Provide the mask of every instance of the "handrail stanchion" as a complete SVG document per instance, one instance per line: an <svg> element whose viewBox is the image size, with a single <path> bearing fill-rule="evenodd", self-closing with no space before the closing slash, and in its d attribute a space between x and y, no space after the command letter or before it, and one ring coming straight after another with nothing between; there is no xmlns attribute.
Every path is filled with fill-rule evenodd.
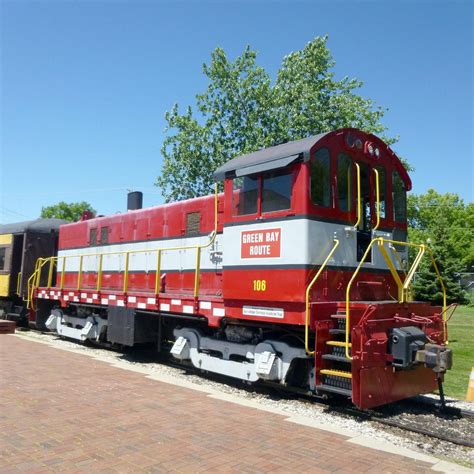
<svg viewBox="0 0 474 474"><path fill-rule="evenodd" d="M128 283L129 263L129 257L130 253L131 252L127 251L125 253L125 262L124 275L123 292L126 294L128 290Z"/></svg>
<svg viewBox="0 0 474 474"><path fill-rule="evenodd" d="M403 298L402 302L406 301L408 300L407 293L412 279L426 250L426 246L422 243L419 248L419 251L411 267L406 276L403 287Z"/></svg>
<svg viewBox="0 0 474 474"><path fill-rule="evenodd" d="M77 290L80 290L82 281L83 260L83 256L85 255L80 255L79 260L79 269L77 281Z"/></svg>
<svg viewBox="0 0 474 474"><path fill-rule="evenodd" d="M398 293L398 300L403 302L403 284L395 267L389 255L385 248L385 242L383 238L380 238L378 244L378 248L384 259L397 285Z"/></svg>
<svg viewBox="0 0 474 474"><path fill-rule="evenodd" d="M63 256L62 259L61 277L60 280L60 287L61 291L64 287L65 273L66 256Z"/></svg>
<svg viewBox="0 0 474 474"><path fill-rule="evenodd" d="M161 286L161 259L162 253L161 249L157 249L157 262L155 280L155 294L158 296L160 292Z"/></svg>
<svg viewBox="0 0 474 474"><path fill-rule="evenodd" d="M50 288L52 287L52 283L54 264L55 260L52 256L49 260L49 267L48 276L47 287Z"/></svg>
<svg viewBox="0 0 474 474"><path fill-rule="evenodd" d="M195 272L194 293L194 297L197 298L199 294L200 278L200 269L201 251L201 247L199 246L197 247L196 248L196 267Z"/></svg>
<svg viewBox="0 0 474 474"><path fill-rule="evenodd" d="M313 286L317 280L338 246L340 242L335 236L334 238L334 245L324 261L316 274L308 286L306 290L305 300L306 302L305 315L305 350L308 355L314 355L314 351L309 350L309 318L310 314L309 307L309 302L310 292Z"/></svg>
<svg viewBox="0 0 474 474"><path fill-rule="evenodd" d="M103 254L100 254L99 259L98 271L97 280L97 286L96 288L97 292L100 292L101 288L102 280L102 274L103 258Z"/></svg>
<svg viewBox="0 0 474 474"><path fill-rule="evenodd" d="M375 174L376 178L376 224L375 226L372 230L374 231L378 229L380 225L380 193L379 178L379 174L378 170L375 168L373 170Z"/></svg>
<svg viewBox="0 0 474 474"><path fill-rule="evenodd" d="M357 218L355 225L354 223L354 228L358 227L361 221L361 188L360 171L360 167L358 163L355 163L357 174L356 172L357 182L357 208L356 206Z"/></svg>

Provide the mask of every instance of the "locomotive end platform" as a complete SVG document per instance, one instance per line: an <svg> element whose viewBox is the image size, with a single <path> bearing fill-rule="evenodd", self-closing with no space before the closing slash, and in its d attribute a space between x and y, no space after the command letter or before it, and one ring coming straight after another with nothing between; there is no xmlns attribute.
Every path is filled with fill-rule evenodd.
<svg viewBox="0 0 474 474"><path fill-rule="evenodd" d="M2 402L0 471L4 472L99 471L118 472L198 472L205 471L246 472L291 471L332 472L414 472L449 471L450 465L424 455L404 451L404 455L379 450L361 436L318 429L310 421L291 418L286 414L249 406L228 396L213 395L184 386L145 377L143 373L120 369L98 359L86 360L84 355L38 343L21 336L10 335L2 338L0 349L2 376L0 395ZM32 353L35 360L42 360L41 364L32 363Z"/></svg>

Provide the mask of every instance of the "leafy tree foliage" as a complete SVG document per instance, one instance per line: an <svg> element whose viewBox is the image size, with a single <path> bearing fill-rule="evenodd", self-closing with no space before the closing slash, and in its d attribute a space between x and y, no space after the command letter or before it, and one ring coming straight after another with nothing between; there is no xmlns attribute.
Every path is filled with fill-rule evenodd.
<svg viewBox="0 0 474 474"><path fill-rule="evenodd" d="M416 242L427 242L433 250L436 261L446 286L449 302L467 303L465 292L459 286L459 273L473 271L474 263L474 243L473 239L474 221L474 203L465 204L458 195L449 193L442 195L431 189L425 194L409 196L408 201L409 233L409 240ZM426 300L438 303L442 302L442 293L433 269L428 259L424 258L414 284L415 298L422 300Z"/></svg>
<svg viewBox="0 0 474 474"><path fill-rule="evenodd" d="M335 62L327 46L327 36L315 38L301 50L291 53L283 58L282 64L273 83L268 73L256 63L256 53L248 47L232 62L220 47L212 51L210 64L203 64L203 72L208 80L207 91L196 96L197 117L189 105L183 115L176 104L166 113L167 133L162 149L164 160L163 169L155 184L160 187L167 202L209 194L213 186L213 173L216 168L233 157L266 147L332 130L343 127L354 127L381 135L386 129L380 122L385 111L369 99L365 99L356 93L362 85L361 81L345 77L338 81L332 71ZM394 139L383 137L389 143L394 143Z"/></svg>
<svg viewBox="0 0 474 474"><path fill-rule="evenodd" d="M94 216L96 212L89 203L84 201L80 202L67 203L61 200L58 204L44 207L42 207L40 218L53 218L64 219L70 222L75 222L79 220L85 211L90 211Z"/></svg>

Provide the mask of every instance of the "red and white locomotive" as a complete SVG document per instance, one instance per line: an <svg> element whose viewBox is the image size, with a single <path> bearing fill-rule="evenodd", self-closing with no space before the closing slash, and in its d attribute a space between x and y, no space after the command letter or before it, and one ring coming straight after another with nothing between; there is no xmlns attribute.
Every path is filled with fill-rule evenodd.
<svg viewBox="0 0 474 474"><path fill-rule="evenodd" d="M424 245L407 244L406 195L412 184L402 164L390 148L376 136L354 129L343 129L269 148L230 160L215 172L216 180L225 180L223 193L60 226L58 256L39 260L32 280L35 310L30 315L32 323L76 340L94 340L130 346L140 343L156 343L159 350L169 347L173 357L203 370L252 382L264 380L321 394L334 393L349 396L358 407L367 408L435 390L438 381L451 364L451 351L446 348L447 337L444 308L411 301L410 284L421 257L432 254ZM407 269L408 246L417 247L418 253L413 265Z"/></svg>

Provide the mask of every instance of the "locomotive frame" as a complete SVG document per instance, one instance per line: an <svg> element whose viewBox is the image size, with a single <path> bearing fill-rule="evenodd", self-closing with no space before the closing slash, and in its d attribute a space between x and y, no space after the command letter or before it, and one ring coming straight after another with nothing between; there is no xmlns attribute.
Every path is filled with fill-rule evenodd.
<svg viewBox="0 0 474 474"><path fill-rule="evenodd" d="M411 300L411 281L423 256L430 256L445 295L444 285L430 249L422 244L406 243L406 191L411 188L410 179L399 159L379 138L355 129L342 129L233 158L216 171L216 179L224 181L224 193L214 195L61 226L58 256L40 259L29 281L30 320L75 340L91 339L129 346L152 341L160 350L167 339L173 341L170 351L175 358L199 368L251 382L264 379L320 394L336 394L350 397L358 407L368 408L434 390L451 363L452 352L447 348L446 297L442 308ZM419 249L411 268L406 268L408 246ZM47 271L47 284L40 283Z"/></svg>

